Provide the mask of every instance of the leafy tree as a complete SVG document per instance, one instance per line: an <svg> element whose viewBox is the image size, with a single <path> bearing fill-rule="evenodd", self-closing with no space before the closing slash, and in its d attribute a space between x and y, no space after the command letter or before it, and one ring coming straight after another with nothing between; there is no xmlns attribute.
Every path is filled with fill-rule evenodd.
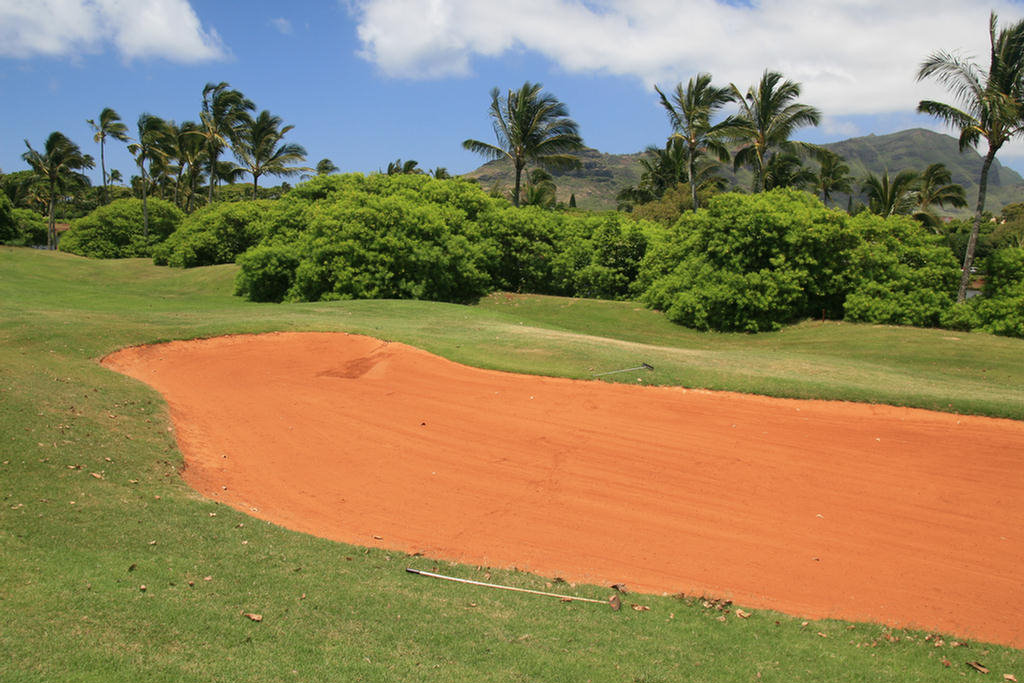
<svg viewBox="0 0 1024 683"><path fill-rule="evenodd" d="M790 153L815 149L813 145L789 140L795 130L808 125L819 125L821 112L812 106L797 102L801 92L800 84L787 80L783 81L780 73L766 70L758 84L750 87L744 96L734 83L730 86L733 98L740 105L734 137L743 144L734 156L734 167L749 166L754 170L754 192L766 190L766 176L769 152L776 150Z"/></svg>
<svg viewBox="0 0 1024 683"><path fill-rule="evenodd" d="M917 80L933 78L949 90L959 106L923 99L918 106L918 112L931 115L960 130L959 149L975 148L983 137L988 143L980 174L978 195L974 220L963 263L957 301L965 302L986 196L989 170L998 151L1007 142L1024 132L1024 19L999 31L996 13L992 11L989 22L990 53L988 71L967 58L945 51L934 52L922 63L917 74Z"/></svg>
<svg viewBox="0 0 1024 683"><path fill-rule="evenodd" d="M78 146L61 133L54 131L46 140L43 152L36 151L25 139L27 150L22 156L40 182L48 190L47 201L48 228L47 245L48 249L55 249L57 244L54 209L59 194L65 194L72 189L89 186L88 178L79 171L94 168L94 160L90 155L82 153Z"/></svg>
<svg viewBox="0 0 1024 683"><path fill-rule="evenodd" d="M305 161L306 151L300 144L282 142L283 137L295 127L291 125L281 127L282 121L280 117L272 115L269 111L264 110L255 118L248 117L240 127L234 152L236 157L253 177L253 200L257 198L258 179L263 175L292 176L309 169L294 165Z"/></svg>
<svg viewBox="0 0 1024 683"><path fill-rule="evenodd" d="M673 131L672 137L681 141L686 154L687 180L696 176L696 163L699 157L712 154L723 163L729 160L729 152L726 145L728 137L735 134L738 122L733 116L715 124L711 123L712 117L726 104L734 99L729 88L712 86L710 74L701 73L689 80L686 89L678 83L671 99L656 87L662 105L668 115ZM692 211L696 211L699 205L697 183L690 183Z"/></svg>
<svg viewBox="0 0 1024 683"><path fill-rule="evenodd" d="M941 220L931 208L936 205L944 208L947 205L957 208L962 208L968 205L962 185L951 183L951 173L943 163L936 163L928 166L925 171L921 174L916 192L916 205L912 216L926 226L937 232L941 224Z"/></svg>
<svg viewBox="0 0 1024 683"><path fill-rule="evenodd" d="M137 128L138 136L137 140L129 145L129 150L134 156L141 173L143 228L143 238L148 237L149 229L148 199L149 189L149 181L146 162L152 167L154 163L160 163L167 159L166 147L165 143L169 133L166 122L157 116L147 113L142 113L137 120Z"/></svg>
<svg viewBox="0 0 1024 683"><path fill-rule="evenodd" d="M488 159L508 158L513 164L515 180L512 199L515 206L520 205L522 173L528 161L551 170L578 168L581 162L572 154L584 146L578 132L578 124L568 117L568 108L550 93L541 92L542 84L526 82L518 91L509 90L503 100L498 88L492 89L490 115L498 144L494 145L469 138L463 142L463 147Z"/></svg>
<svg viewBox="0 0 1024 683"><path fill-rule="evenodd" d="M916 203L916 192L919 186L920 176L916 171L904 170L891 177L887 170L878 176L869 172L862 182L862 190L868 197L868 208L872 213L885 217L895 215L906 215L911 213Z"/></svg>
<svg viewBox="0 0 1024 683"><path fill-rule="evenodd" d="M231 88L227 81L216 84L210 82L203 88L203 99L200 121L207 148L207 162L210 168L209 196L208 201L212 203L217 182L221 177L219 158L224 148L237 142L240 129L248 118L248 112L255 110L255 105L239 91Z"/></svg>
<svg viewBox="0 0 1024 683"><path fill-rule="evenodd" d="M108 137L125 143L129 140L127 127L122 121L116 111L109 107L102 110L98 121L89 118L87 122L95 132L93 140L101 145L101 168L103 187L103 203L107 203L109 199L107 188L108 176L105 166L105 159L104 150L105 142Z"/></svg>
<svg viewBox="0 0 1024 683"><path fill-rule="evenodd" d="M819 193L823 203L827 205L833 193L852 193L852 180L849 167L840 156L830 151L823 149L819 157L819 168L814 180L815 191Z"/></svg>

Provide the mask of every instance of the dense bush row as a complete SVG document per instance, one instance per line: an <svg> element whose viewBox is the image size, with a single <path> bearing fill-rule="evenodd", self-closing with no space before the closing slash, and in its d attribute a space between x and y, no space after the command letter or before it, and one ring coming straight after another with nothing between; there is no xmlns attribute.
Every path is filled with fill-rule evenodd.
<svg viewBox="0 0 1024 683"><path fill-rule="evenodd" d="M704 211L685 214L675 225L669 238L646 256L639 280L643 300L677 322L696 329L753 332L776 329L802 318L822 316L868 322L934 326L952 303L959 271L950 250L910 219L900 217L882 218L865 212L855 216L824 207L814 196L788 188L752 195L724 194L711 199Z"/></svg>
<svg viewBox="0 0 1024 683"><path fill-rule="evenodd" d="M862 322L975 329L1024 337L1024 249L1003 249L992 253L985 293L966 306L953 305L960 270L948 244L909 218L846 213L824 207L814 196L788 188L755 194L718 194L699 213L686 212L671 228L620 213L555 212L534 207L516 208L464 180L435 180L425 175L346 175L318 176L277 200L219 203L184 217L168 203L150 199L151 231L149 240L141 239L141 209L137 200L117 201L74 223L61 248L94 257L153 255L155 263L186 267L238 262L237 293L255 301L307 301L362 298L406 298L466 302L494 290L605 298L638 298L676 322L696 329L753 332L771 330L811 316Z"/></svg>

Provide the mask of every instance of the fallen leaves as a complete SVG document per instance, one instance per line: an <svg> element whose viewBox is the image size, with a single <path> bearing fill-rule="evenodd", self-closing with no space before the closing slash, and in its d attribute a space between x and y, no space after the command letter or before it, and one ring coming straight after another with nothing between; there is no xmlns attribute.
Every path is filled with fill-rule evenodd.
<svg viewBox="0 0 1024 683"><path fill-rule="evenodd" d="M252 621L256 622L260 622L263 620L263 616L260 614L243 612L242 615L248 618Z"/></svg>
<svg viewBox="0 0 1024 683"><path fill-rule="evenodd" d="M1003 679L1012 683L1017 683L1017 679L1014 675L1010 674L1003 674Z"/></svg>
<svg viewBox="0 0 1024 683"><path fill-rule="evenodd" d="M989 674L989 669L984 666L984 665L977 661L970 661L966 662L967 666L968 666L983 674Z"/></svg>
<svg viewBox="0 0 1024 683"><path fill-rule="evenodd" d="M647 611L651 610L649 606L636 604L632 604L631 606L633 610L638 611Z"/></svg>
<svg viewBox="0 0 1024 683"><path fill-rule="evenodd" d="M736 616L743 619L748 619L752 614L741 609L736 609L735 612Z"/></svg>

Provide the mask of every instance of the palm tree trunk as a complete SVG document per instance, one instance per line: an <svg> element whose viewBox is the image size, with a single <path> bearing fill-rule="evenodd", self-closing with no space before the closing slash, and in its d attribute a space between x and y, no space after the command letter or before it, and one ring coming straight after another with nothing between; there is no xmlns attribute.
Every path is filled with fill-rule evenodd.
<svg viewBox="0 0 1024 683"><path fill-rule="evenodd" d="M984 159L979 182L979 190L975 216L966 249L960 284L957 297L957 302L962 303L966 301L966 293L970 280L973 261L982 218L987 190L987 180L990 167L999 147L994 148L990 145L988 152Z"/></svg>
<svg viewBox="0 0 1024 683"><path fill-rule="evenodd" d="M47 233L48 241L47 247L51 250L55 250L57 246L56 240L55 217L55 182L51 180L50 185L50 194L48 204L48 229Z"/></svg>
<svg viewBox="0 0 1024 683"><path fill-rule="evenodd" d="M211 145L209 154L210 158L210 172L209 181L208 204L212 205L214 198L214 188L216 180L216 168L218 155Z"/></svg>
<svg viewBox="0 0 1024 683"><path fill-rule="evenodd" d="M258 179L259 175L254 173L253 176L253 190L252 199L255 200L257 199L257 191Z"/></svg>
<svg viewBox="0 0 1024 683"><path fill-rule="evenodd" d="M523 168L523 163L517 160L515 167L515 179L513 197L513 205L519 208L521 181L521 176Z"/></svg>
<svg viewBox="0 0 1024 683"><path fill-rule="evenodd" d="M147 199L148 181L146 171L144 165L139 164L142 171L142 200L144 224L144 238L148 238L148 210Z"/></svg>
<svg viewBox="0 0 1024 683"><path fill-rule="evenodd" d="M108 204L107 174L105 168L104 141L102 137L100 141L101 147L101 169L103 185L103 204Z"/></svg>
<svg viewBox="0 0 1024 683"><path fill-rule="evenodd" d="M690 147L688 155L688 167L689 181L691 188L692 211L696 212L698 209L697 188L695 178L695 155L694 150Z"/></svg>

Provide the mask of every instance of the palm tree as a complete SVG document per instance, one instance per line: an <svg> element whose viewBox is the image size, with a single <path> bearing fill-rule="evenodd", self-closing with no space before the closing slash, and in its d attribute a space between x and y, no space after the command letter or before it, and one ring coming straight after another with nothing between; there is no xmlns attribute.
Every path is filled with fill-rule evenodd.
<svg viewBox="0 0 1024 683"><path fill-rule="evenodd" d="M306 151L302 146L294 143L282 143L283 137L295 127L291 125L281 127L282 119L266 110L262 110L256 118L248 118L241 127L234 150L236 158L253 177L253 199L257 199L258 181L262 175L291 176L310 169L294 165L306 160Z"/></svg>
<svg viewBox="0 0 1024 683"><path fill-rule="evenodd" d="M531 171L527 178L525 186L524 204L528 206L535 206L543 208L553 208L556 203L556 186L551 175L543 169L538 168Z"/></svg>
<svg viewBox="0 0 1024 683"><path fill-rule="evenodd" d="M734 137L744 144L734 155L734 169L747 164L754 169L754 190L758 192L765 190L765 177L769 152L774 149L794 154L801 150L816 151L816 147L810 144L790 141L790 137L796 129L809 125L819 125L821 112L814 107L796 102L802 90L800 84L787 80L783 81L780 73L766 70L758 84L750 87L744 96L734 83L730 86L733 99L740 105Z"/></svg>
<svg viewBox="0 0 1024 683"><path fill-rule="evenodd" d="M108 176L108 182L111 184L123 184L124 181L121 172L117 169L112 169Z"/></svg>
<svg viewBox="0 0 1024 683"><path fill-rule="evenodd" d="M235 143L238 139L239 130L248 117L248 112L255 110L255 105L239 91L231 88L226 81L218 84L209 83L204 87L202 108L200 119L207 148L207 162L210 168L209 203L213 203L215 187L218 179L218 159L224 148Z"/></svg>
<svg viewBox="0 0 1024 683"><path fill-rule="evenodd" d="M544 168L555 170L577 168L581 162L572 154L583 147L576 122L568 117L568 108L552 94L541 91L542 84L525 82L519 90L510 90L503 99L498 88L492 88L489 113L498 144L494 145L473 139L463 141L463 148L489 159L506 158L512 162L515 178L512 200L515 206L519 206L522 174L527 162L531 161Z"/></svg>
<svg viewBox="0 0 1024 683"><path fill-rule="evenodd" d="M823 204L827 204L834 192L852 193L852 180L849 167L840 156L830 151L823 149L818 158L820 165L814 180L815 189L821 196Z"/></svg>
<svg viewBox="0 0 1024 683"><path fill-rule="evenodd" d="M975 215L965 254L957 301L965 302L985 202L989 169L998 151L1006 142L1024 133L1024 20L997 31L997 15L992 11L989 22L990 58L988 72L974 62L947 51L934 52L921 65L916 79L934 78L949 89L959 106L923 99L918 106L918 112L931 115L960 130L959 145L961 150L976 148L982 137L988 144L981 171Z"/></svg>
<svg viewBox="0 0 1024 683"><path fill-rule="evenodd" d="M815 182L816 176L814 172L803 165L803 160L799 155L788 152L775 152L770 155L765 169L764 180L764 190L770 190L775 188L788 187L802 189Z"/></svg>
<svg viewBox="0 0 1024 683"><path fill-rule="evenodd" d="M446 167L440 167L440 166L433 169L428 173L435 179L440 180L451 179L452 177L448 171Z"/></svg>
<svg viewBox="0 0 1024 683"><path fill-rule="evenodd" d="M919 186L920 176L916 171L904 170L891 177L887 170L879 177L869 172L862 182L862 191L868 196L868 208L871 212L884 217L895 215L905 215L911 213L916 203L916 192Z"/></svg>
<svg viewBox="0 0 1024 683"><path fill-rule="evenodd" d="M942 207L949 206L957 208L962 208L968 205L962 185L951 183L951 173L943 163L936 163L928 166L926 170L921 174L918 188L916 192L916 205L913 216L925 226L937 231L940 227L942 221L930 208L935 205Z"/></svg>
<svg viewBox="0 0 1024 683"><path fill-rule="evenodd" d="M656 87L662 105L667 113L674 132L672 137L681 140L686 151L687 165L687 178L696 177L696 162L699 157L710 153L723 162L728 161L730 155L725 143L729 136L735 133L737 125L736 117L730 117L712 126L711 119L718 110L733 99L730 89L711 86L711 74L701 73L689 80L685 91L681 83L677 84L672 100ZM693 211L698 210L697 183L690 183L692 206Z"/></svg>
<svg viewBox="0 0 1024 683"><path fill-rule="evenodd" d="M400 157L393 162L389 162L386 172L387 175L413 175L425 173L419 167L418 161L412 159L403 161Z"/></svg>
<svg viewBox="0 0 1024 683"><path fill-rule="evenodd" d="M48 227L47 248L55 249L57 244L54 209L58 193L64 193L76 186L89 186L88 178L79 171L94 168L94 160L90 155L82 153L78 146L61 133L54 131L47 139L42 153L36 150L25 140L28 150L22 156L40 182L45 184L48 189Z"/></svg>
<svg viewBox="0 0 1024 683"><path fill-rule="evenodd" d="M336 173L340 170L329 158L322 159L316 164L315 171L317 175L328 175Z"/></svg>
<svg viewBox="0 0 1024 683"><path fill-rule="evenodd" d="M144 224L143 225L143 236L148 238L148 207L147 200L149 189L149 178L147 172L146 161L152 167L155 161L158 165L167 159L164 149L164 140L168 135L168 130L166 122L157 116L147 113L142 113L137 120L138 139L127 147L133 155L141 173L141 180Z"/></svg>
<svg viewBox="0 0 1024 683"><path fill-rule="evenodd" d="M168 159L178 162L170 168L174 175L174 203L190 212L193 199L201 173L201 166L207 151L201 125L192 121L186 121L179 125L171 121L167 123L167 134L161 140L162 149ZM187 198L183 202L182 195Z"/></svg>
<svg viewBox="0 0 1024 683"><path fill-rule="evenodd" d="M105 140L109 137L125 143L129 140L127 127L122 121L116 111L108 107L101 111L98 124L95 119L88 119L87 122L95 132L93 140L101 145L101 170L103 186L103 203L108 203L108 193L107 189L108 177L105 166L105 156L104 152Z"/></svg>

